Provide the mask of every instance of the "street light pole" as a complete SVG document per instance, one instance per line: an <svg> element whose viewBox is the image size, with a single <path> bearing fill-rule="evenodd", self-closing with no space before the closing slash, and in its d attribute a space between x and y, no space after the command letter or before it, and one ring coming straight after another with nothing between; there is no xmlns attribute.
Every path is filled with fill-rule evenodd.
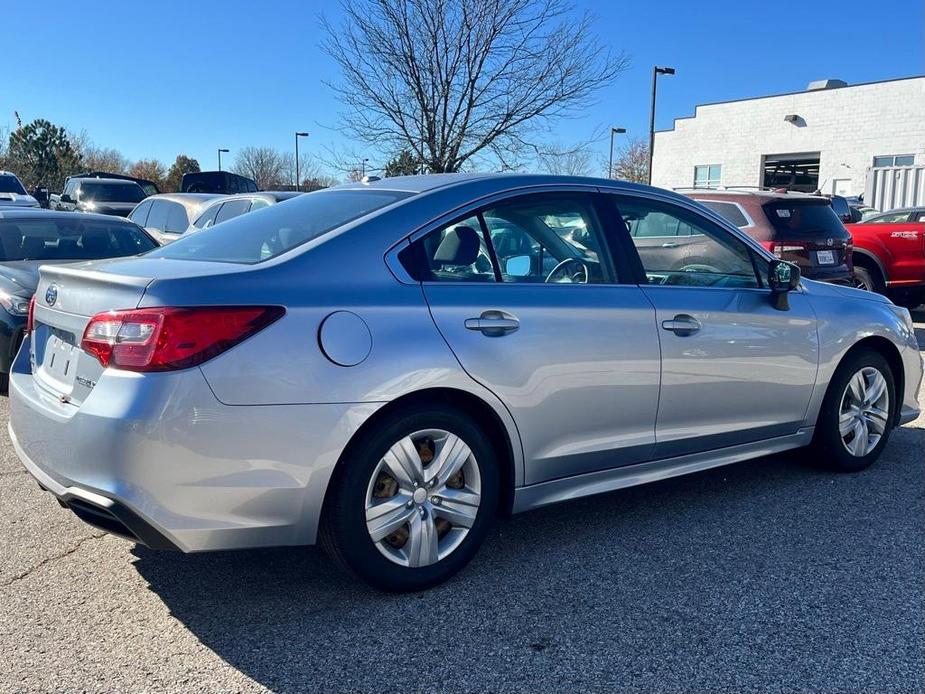
<svg viewBox="0 0 925 694"><path fill-rule="evenodd" d="M365 177L366 163L370 160L367 158L365 158L361 160L361 179Z"/></svg>
<svg viewBox="0 0 925 694"><path fill-rule="evenodd" d="M295 132L295 188L298 193L300 190L300 185L299 140L300 137L309 137L309 132Z"/></svg>
<svg viewBox="0 0 925 694"><path fill-rule="evenodd" d="M656 108L657 82L659 74L670 75L675 75L675 69L670 67L661 67L655 66L653 70L652 89L650 119L649 145L648 160L648 182L651 186L652 178L652 168L654 144Z"/></svg>
<svg viewBox="0 0 925 694"><path fill-rule="evenodd" d="M610 146L609 163L607 177L609 179L613 178L613 159L614 137L617 134L626 134L626 129L624 128L612 127L610 135Z"/></svg>
<svg viewBox="0 0 925 694"><path fill-rule="evenodd" d="M224 148L220 148L217 150L218 156L218 171L222 171L221 162L221 157L222 153L227 153L231 150Z"/></svg>

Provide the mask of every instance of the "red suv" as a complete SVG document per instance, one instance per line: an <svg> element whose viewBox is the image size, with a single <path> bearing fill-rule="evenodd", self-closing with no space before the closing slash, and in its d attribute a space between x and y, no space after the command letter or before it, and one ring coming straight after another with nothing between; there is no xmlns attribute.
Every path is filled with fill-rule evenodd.
<svg viewBox="0 0 925 694"><path fill-rule="evenodd" d="M873 217L861 223L847 225L854 241L853 260L855 270L856 286L888 295L894 303L911 309L925 302L925 207L900 209Z"/></svg>
<svg viewBox="0 0 925 694"><path fill-rule="evenodd" d="M853 283L851 236L836 214L827 198L807 194L758 190L690 190L683 193L711 209L750 235L780 258L798 265L803 276L811 279L846 284Z"/></svg>

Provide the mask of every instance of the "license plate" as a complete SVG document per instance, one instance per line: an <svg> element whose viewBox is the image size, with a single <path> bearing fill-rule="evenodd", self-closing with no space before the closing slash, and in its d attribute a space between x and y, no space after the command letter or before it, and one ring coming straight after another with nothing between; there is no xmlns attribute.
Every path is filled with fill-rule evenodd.
<svg viewBox="0 0 925 694"><path fill-rule="evenodd" d="M828 250L821 251L816 252L817 263L821 265L831 265L835 264L835 258L834 251Z"/></svg>
<svg viewBox="0 0 925 694"><path fill-rule="evenodd" d="M48 338L41 370L48 379L54 382L63 389L69 388L73 383L77 364L78 350L70 341L52 333Z"/></svg>

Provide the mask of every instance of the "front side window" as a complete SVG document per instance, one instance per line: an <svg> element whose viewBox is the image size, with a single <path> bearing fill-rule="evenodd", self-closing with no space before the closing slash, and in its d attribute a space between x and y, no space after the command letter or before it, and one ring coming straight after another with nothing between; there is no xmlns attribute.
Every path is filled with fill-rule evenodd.
<svg viewBox="0 0 925 694"><path fill-rule="evenodd" d="M524 196L485 207L475 214L432 232L416 243L418 261L423 265L423 271L411 273L420 280L446 281L562 284L567 283L593 284L613 281L613 273L605 259L604 243L600 225L589 196L579 194L555 193Z"/></svg>
<svg viewBox="0 0 925 694"><path fill-rule="evenodd" d="M753 262L753 255L745 243L727 231L691 211L667 203L639 198L621 197L617 202L620 215L627 227L638 252L649 284L703 287L749 288L761 286ZM665 229L689 229L691 234L684 236L651 236L632 234L632 228L648 229L654 227Z"/></svg>
<svg viewBox="0 0 925 694"><path fill-rule="evenodd" d="M714 188L719 186L721 181L721 165L699 165L694 167L694 188Z"/></svg>
<svg viewBox="0 0 925 694"><path fill-rule="evenodd" d="M409 192L384 190L325 190L303 195L284 205L275 205L256 215L243 215L200 232L185 235L176 241L151 252L152 257L239 263L256 263L277 256L369 214L410 196Z"/></svg>

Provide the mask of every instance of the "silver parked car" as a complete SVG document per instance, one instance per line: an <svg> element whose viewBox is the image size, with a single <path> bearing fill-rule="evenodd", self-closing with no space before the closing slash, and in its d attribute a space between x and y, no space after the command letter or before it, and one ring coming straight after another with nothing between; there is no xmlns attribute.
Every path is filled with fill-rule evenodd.
<svg viewBox="0 0 925 694"><path fill-rule="evenodd" d="M38 482L85 521L152 547L190 551L322 543L337 560L374 585L391 590L418 590L449 578L472 558L496 516L805 446L836 471L860 471L879 457L893 428L917 417L922 365L909 312L875 294L809 281L713 212L681 195L642 186L594 179L517 175L439 175L379 180L320 191L228 221L212 231L190 235L138 258L42 268L30 334L11 371L11 436L18 455ZM678 247L639 255L627 227L652 216L661 223L672 217L703 238L690 262L677 262Z"/></svg>
<svg viewBox="0 0 925 694"><path fill-rule="evenodd" d="M175 240L188 229L193 220L197 219L201 212L217 199L228 197L218 194L188 193L167 193L150 196L141 202L128 214L128 218L143 228L163 245Z"/></svg>
<svg viewBox="0 0 925 694"><path fill-rule="evenodd" d="M200 214L191 221L189 231L204 229L240 216L293 198L301 195L304 193L292 191L268 191L262 192L222 196L223 200L215 201L201 210Z"/></svg>

